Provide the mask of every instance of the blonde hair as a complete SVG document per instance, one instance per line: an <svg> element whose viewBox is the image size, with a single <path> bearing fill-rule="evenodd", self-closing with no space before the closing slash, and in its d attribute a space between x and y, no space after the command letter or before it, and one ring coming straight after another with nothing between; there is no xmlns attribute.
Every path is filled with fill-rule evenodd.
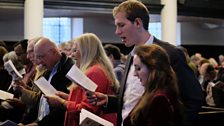
<svg viewBox="0 0 224 126"><path fill-rule="evenodd" d="M91 33L86 33L84 34L83 34L77 38L74 39L74 44L76 43L78 47L79 45L81 58L80 63L80 69L84 72L86 72L91 66L95 64L99 64L103 67L106 74L108 78L112 84L112 87L117 91L119 85L114 72L113 71L113 66L106 54L101 41L100 40L95 34Z"/></svg>

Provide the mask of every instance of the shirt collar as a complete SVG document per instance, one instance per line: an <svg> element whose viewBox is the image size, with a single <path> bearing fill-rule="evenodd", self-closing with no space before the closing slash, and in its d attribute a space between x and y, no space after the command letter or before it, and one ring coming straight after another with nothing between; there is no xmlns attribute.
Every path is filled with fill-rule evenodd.
<svg viewBox="0 0 224 126"><path fill-rule="evenodd" d="M149 45L153 43L154 37L153 35L150 35L149 39L145 42L145 45ZM133 56L134 56L134 51L135 47L134 47L130 54Z"/></svg>
<svg viewBox="0 0 224 126"><path fill-rule="evenodd" d="M52 73L57 72L57 71L59 64L60 61L58 61L54 66L51 72Z"/></svg>

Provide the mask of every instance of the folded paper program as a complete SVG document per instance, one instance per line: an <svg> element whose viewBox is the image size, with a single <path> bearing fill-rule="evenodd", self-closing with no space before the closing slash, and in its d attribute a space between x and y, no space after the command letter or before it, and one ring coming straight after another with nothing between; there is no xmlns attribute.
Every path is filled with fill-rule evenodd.
<svg viewBox="0 0 224 126"><path fill-rule="evenodd" d="M44 77L40 77L38 80L34 81L34 84L41 90L44 95L49 96L56 95L54 94L58 91L50 84L51 83L47 81Z"/></svg>
<svg viewBox="0 0 224 126"><path fill-rule="evenodd" d="M113 123L110 122L90 112L84 109L81 109L80 118L80 126L113 126Z"/></svg>
<svg viewBox="0 0 224 126"><path fill-rule="evenodd" d="M15 80L19 80L23 78L23 77L19 72L14 65L11 60L8 60L4 65L4 67L12 77L14 81Z"/></svg>
<svg viewBox="0 0 224 126"><path fill-rule="evenodd" d="M93 92L95 92L95 91L97 87L97 85L84 74L76 65L73 65L73 66L66 75L66 77L80 86L86 90Z"/></svg>

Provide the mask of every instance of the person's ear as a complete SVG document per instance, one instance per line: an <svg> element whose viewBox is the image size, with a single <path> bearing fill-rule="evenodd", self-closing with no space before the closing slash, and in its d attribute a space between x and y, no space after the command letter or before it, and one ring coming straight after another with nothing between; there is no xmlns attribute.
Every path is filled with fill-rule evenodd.
<svg viewBox="0 0 224 126"><path fill-rule="evenodd" d="M140 18L136 18L134 22L134 23L139 29L142 25L143 24L141 19Z"/></svg>
<svg viewBox="0 0 224 126"><path fill-rule="evenodd" d="M114 59L114 57L111 53L108 57L111 59Z"/></svg>

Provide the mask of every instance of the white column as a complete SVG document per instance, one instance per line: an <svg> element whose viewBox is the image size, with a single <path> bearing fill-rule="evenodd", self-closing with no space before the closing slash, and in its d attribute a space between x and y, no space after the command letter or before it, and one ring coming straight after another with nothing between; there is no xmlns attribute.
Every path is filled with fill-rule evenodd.
<svg viewBox="0 0 224 126"><path fill-rule="evenodd" d="M42 36L42 32L43 26L42 21L43 23L43 17L44 7L43 5L44 1L42 0L25 0L24 7L24 38L28 39L40 36Z"/></svg>
<svg viewBox="0 0 224 126"><path fill-rule="evenodd" d="M174 45L177 45L176 41L177 32L176 27L177 29L177 0L161 0L161 2L164 6L161 12L161 18L162 34L162 40L166 41Z"/></svg>

